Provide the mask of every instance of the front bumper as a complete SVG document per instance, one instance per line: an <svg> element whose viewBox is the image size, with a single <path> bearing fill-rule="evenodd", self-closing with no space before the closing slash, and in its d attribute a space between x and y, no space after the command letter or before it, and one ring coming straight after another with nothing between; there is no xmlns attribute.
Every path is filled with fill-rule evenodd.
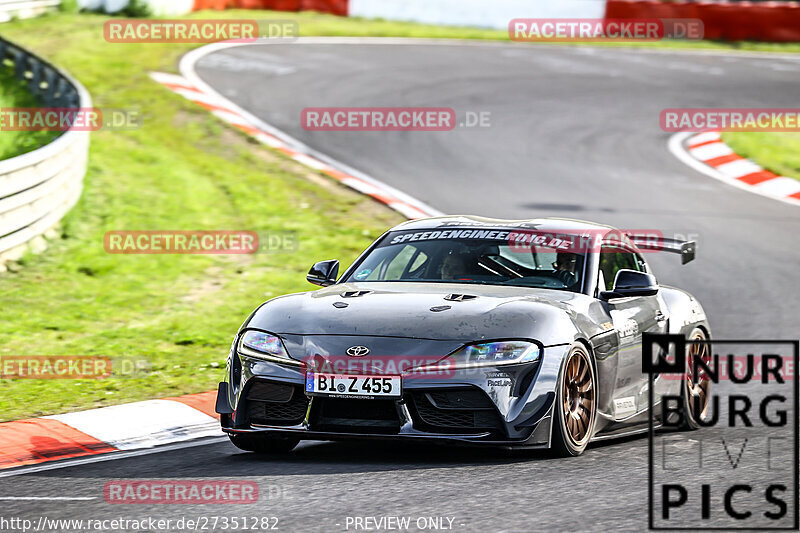
<svg viewBox="0 0 800 533"><path fill-rule="evenodd" d="M304 393L305 373L304 368L250 358L237 353L230 359L226 381L220 387L218 403L223 431L230 434L256 433L312 440L375 439L425 440L457 444L519 446L536 448L549 446L551 414L557 375L568 346L547 347L538 362L467 370L454 370L448 376L403 378L403 396L397 400L377 399L345 399L317 396L309 397Z"/></svg>

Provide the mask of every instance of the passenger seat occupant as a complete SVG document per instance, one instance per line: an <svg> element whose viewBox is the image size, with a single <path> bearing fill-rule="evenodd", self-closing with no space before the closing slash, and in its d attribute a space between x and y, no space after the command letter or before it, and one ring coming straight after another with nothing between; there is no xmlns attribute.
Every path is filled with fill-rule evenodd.
<svg viewBox="0 0 800 533"><path fill-rule="evenodd" d="M555 270L554 273L559 280L563 282L567 286L571 286L577 282L577 278L575 271L577 260L577 254L565 252L561 252L557 254L556 262L553 265Z"/></svg>

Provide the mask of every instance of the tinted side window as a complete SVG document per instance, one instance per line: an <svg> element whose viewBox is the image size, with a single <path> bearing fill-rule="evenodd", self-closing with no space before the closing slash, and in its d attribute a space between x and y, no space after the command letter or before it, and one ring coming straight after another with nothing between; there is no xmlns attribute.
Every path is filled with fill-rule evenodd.
<svg viewBox="0 0 800 533"><path fill-rule="evenodd" d="M608 247L602 247L600 258L599 267L605 281L605 290L612 290L615 278L618 271L622 269L628 269L638 271L644 270L639 264L634 254L618 248Z"/></svg>

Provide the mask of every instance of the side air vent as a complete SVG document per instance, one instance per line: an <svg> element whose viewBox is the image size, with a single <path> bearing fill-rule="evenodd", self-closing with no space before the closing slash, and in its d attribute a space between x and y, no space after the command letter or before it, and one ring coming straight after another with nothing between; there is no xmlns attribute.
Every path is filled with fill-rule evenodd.
<svg viewBox="0 0 800 533"><path fill-rule="evenodd" d="M445 300L450 301L466 301L473 300L479 297L475 295L461 294L453 293L448 295L444 297Z"/></svg>
<svg viewBox="0 0 800 533"><path fill-rule="evenodd" d="M245 419L254 424L288 426L299 424L305 417L309 403L308 399L305 395L302 386L258 380L251 383L247 389L243 408Z"/></svg>
<svg viewBox="0 0 800 533"><path fill-rule="evenodd" d="M368 290L359 290L357 291L345 291L340 295L344 298L351 298L360 297L371 293L374 291Z"/></svg>

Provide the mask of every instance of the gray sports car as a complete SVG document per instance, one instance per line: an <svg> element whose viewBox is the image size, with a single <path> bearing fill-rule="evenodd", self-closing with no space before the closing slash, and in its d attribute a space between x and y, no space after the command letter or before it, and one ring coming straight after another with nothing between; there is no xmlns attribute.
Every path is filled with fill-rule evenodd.
<svg viewBox="0 0 800 533"><path fill-rule="evenodd" d="M658 285L644 258L647 251L677 252L685 263L694 258L695 245L651 235L632 235L604 225L565 219L503 220L451 215L402 223L379 237L338 279L339 261L321 261L312 267L306 278L323 289L269 299L249 316L235 337L217 399L222 428L238 448L264 453L290 451L301 439L324 440L355 438L413 439L452 443L551 448L563 455L580 455L589 442L648 430L648 375L642 372L642 333L675 333L694 340L709 339L709 326L700 303L683 290ZM654 402L667 393L684 397L687 427L698 427L696 417L705 415L709 394L708 378L693 379L690 369L681 379L655 379ZM689 343L692 357L707 358L708 343Z"/></svg>

